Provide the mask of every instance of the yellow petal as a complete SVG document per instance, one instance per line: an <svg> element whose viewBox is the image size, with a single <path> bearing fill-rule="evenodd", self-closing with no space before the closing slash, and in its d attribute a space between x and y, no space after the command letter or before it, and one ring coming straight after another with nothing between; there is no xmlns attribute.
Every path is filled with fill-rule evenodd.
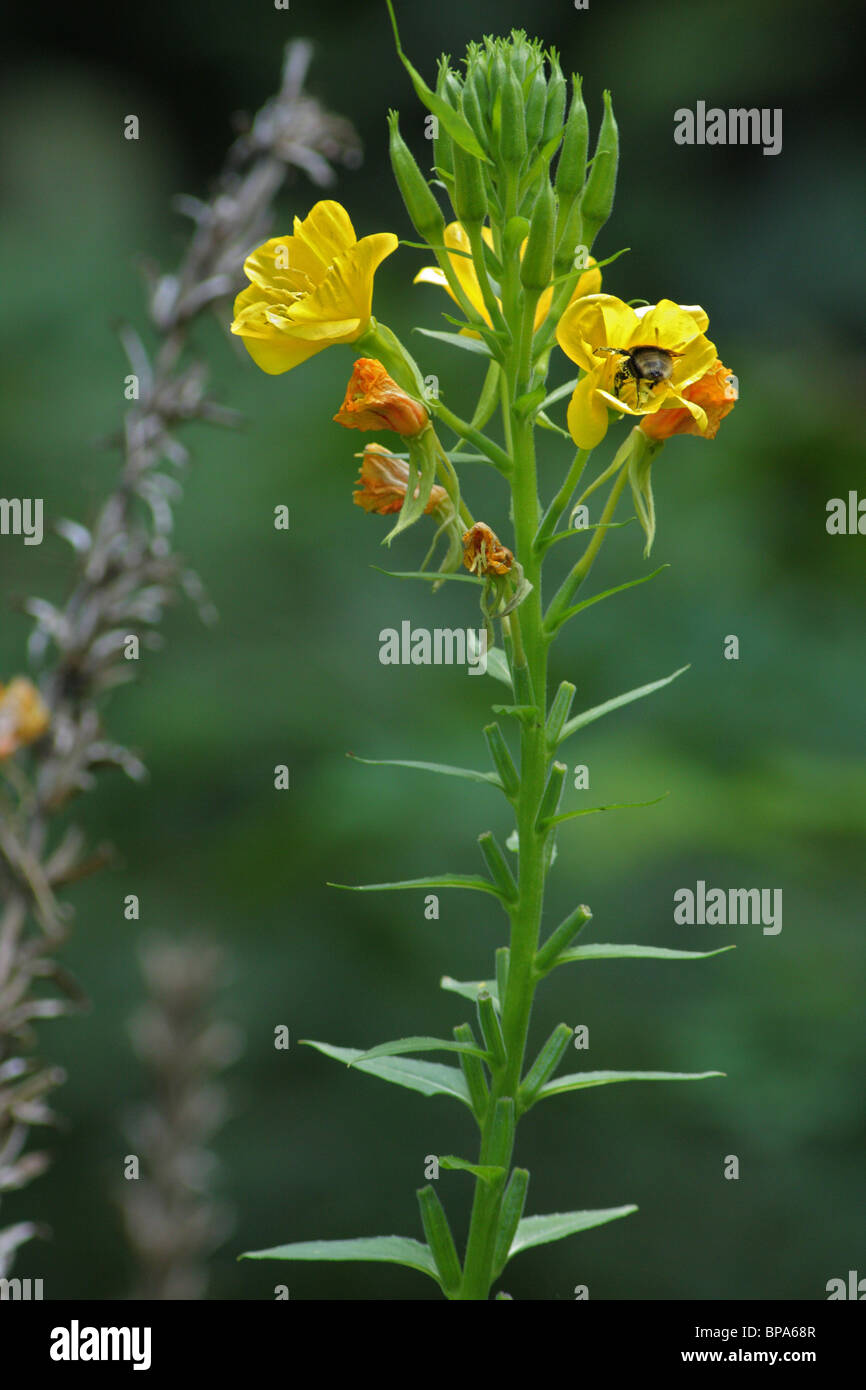
<svg viewBox="0 0 866 1390"><path fill-rule="evenodd" d="M604 438L608 425L608 414L607 407L597 386L605 370L605 364L601 365L579 382L573 394L569 405L567 419L569 431L579 449L592 449Z"/></svg>
<svg viewBox="0 0 866 1390"><path fill-rule="evenodd" d="M306 342L293 338L276 336L267 340L252 337L242 336L242 341L256 365L268 374L280 374L297 366L328 346L329 342Z"/></svg>
<svg viewBox="0 0 866 1390"><path fill-rule="evenodd" d="M696 337L685 349L680 357L675 360L671 381L671 388L681 390L697 381L711 369L717 359L717 352L713 343L701 334Z"/></svg>
<svg viewBox="0 0 866 1390"><path fill-rule="evenodd" d="M352 336L357 337L367 325L371 312L374 274L381 262L397 248L398 240L393 233L381 233L365 237L346 252L337 256L322 282L311 296L290 306L289 314L293 323L306 326L314 324L337 324L353 319L358 321L358 329Z"/></svg>
<svg viewBox="0 0 866 1390"><path fill-rule="evenodd" d="M295 219L291 250L291 264L306 271L315 286L321 283L328 269L340 255L350 250L357 242L355 231L348 214L341 204L331 200L323 200L316 203L304 220Z"/></svg>
<svg viewBox="0 0 866 1390"><path fill-rule="evenodd" d="M429 283L446 290L450 295L451 291L444 273L438 266L429 266L421 269L414 278L413 283Z"/></svg>
<svg viewBox="0 0 866 1390"><path fill-rule="evenodd" d="M664 299L640 316L635 315L637 322L632 335L625 346L651 345L674 351L683 347L701 333L694 311L682 308L670 300Z"/></svg>

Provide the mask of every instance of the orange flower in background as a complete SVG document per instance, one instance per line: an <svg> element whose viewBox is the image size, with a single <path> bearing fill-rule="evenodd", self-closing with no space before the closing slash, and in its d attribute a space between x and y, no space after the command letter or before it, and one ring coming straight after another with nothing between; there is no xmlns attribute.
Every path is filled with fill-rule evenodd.
<svg viewBox="0 0 866 1390"><path fill-rule="evenodd" d="M365 430L389 429L405 437L417 436L429 423L428 414L423 404L406 393L390 376L378 359L359 358L356 362L342 407L333 418L344 427Z"/></svg>
<svg viewBox="0 0 866 1390"><path fill-rule="evenodd" d="M514 560L512 552L503 546L491 528L481 521L473 525L463 536L464 558L465 568L483 577L506 575L512 567Z"/></svg>
<svg viewBox="0 0 866 1390"><path fill-rule="evenodd" d="M358 481L359 487L353 494L353 501L366 511L383 515L399 512L405 499L409 477L409 466L406 460L396 457L376 443L370 443L365 448ZM448 501L448 495L441 486L434 484L424 513L433 513Z"/></svg>
<svg viewBox="0 0 866 1390"><path fill-rule="evenodd" d="M50 721L49 712L35 686L28 679L19 677L12 680L7 687L0 686L0 758L11 756L21 747L36 741L47 731Z"/></svg>
<svg viewBox="0 0 866 1390"><path fill-rule="evenodd" d="M683 391L683 396L704 410L707 420L707 428L702 430L690 412L683 407L663 408L656 413L645 417L640 427L647 436L656 440L665 440L675 434L685 433L707 438L715 438L722 420L732 410L738 399L736 379L718 359L706 374Z"/></svg>

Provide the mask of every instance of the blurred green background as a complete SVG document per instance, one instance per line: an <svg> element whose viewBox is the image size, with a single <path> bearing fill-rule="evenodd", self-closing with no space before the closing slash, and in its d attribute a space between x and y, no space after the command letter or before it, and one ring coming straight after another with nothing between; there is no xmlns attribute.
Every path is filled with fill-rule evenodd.
<svg viewBox="0 0 866 1390"><path fill-rule="evenodd" d="M521 24L561 49L565 68L580 70L594 122L611 86L624 147L617 207L595 250L633 249L608 272L605 287L624 296L702 303L742 398L715 441L673 440L656 466L658 580L586 612L558 647L556 677L575 680L583 707L692 663L676 685L588 729L567 754L590 767L591 790L568 792L567 808L672 794L658 807L584 819L565 829L551 883L550 924L578 900L594 907L590 939L738 950L703 963L608 962L560 972L540 994L533 1035L538 1045L560 1019L589 1025L591 1046L571 1067L726 1071L727 1079L687 1085L606 1087L540 1106L520 1129L518 1159L532 1170L530 1212L638 1203L639 1215L517 1259L502 1283L516 1298L570 1299L580 1283L597 1299L823 1299L827 1279L863 1266L863 848L863 538L826 535L826 500L862 486L863 317L861 144L853 7L743 0L725 6L597 4L580 13L566 0L399 5L406 50L428 77L442 49L459 56L468 39ZM246 1052L227 1075L233 1114L218 1138L220 1189L237 1211L236 1229L213 1259L212 1297L261 1300L283 1281L294 1298L431 1298L436 1291L422 1276L390 1267L237 1264L237 1252L301 1238L420 1232L415 1197L427 1153L473 1152L469 1114L354 1073L294 1044L303 1037L365 1047L402 1033L448 1034L472 1007L438 989L439 976L482 977L504 932L496 910L468 895L442 894L440 921L425 922L421 895L351 896L324 885L480 868L475 835L510 829L495 796L481 787L347 762L345 752L485 765L480 731L501 688L457 669L381 667L377 632L407 617L427 626L476 625L472 590L447 585L437 597L377 574L385 524L350 504L357 442L330 423L352 365L348 351L328 352L288 377L266 378L215 322L198 337L220 395L247 415L245 432L190 431L195 457L177 519L178 541L222 614L211 632L183 605L168 617L165 650L144 656L140 682L115 696L109 727L144 755L152 776L144 788L110 776L79 807L93 838L113 838L119 862L74 892L77 922L64 958L93 998L89 1016L42 1026L43 1052L68 1070L53 1169L3 1206L4 1221L38 1216L54 1235L23 1250L16 1273L44 1278L47 1298L122 1298L132 1276L113 1199L127 1146L119 1119L143 1083L124 1028L141 994L134 947L144 929L205 929L227 946L235 964L221 1007L246 1031ZM45 497L46 516L90 516L118 463L93 445L119 421L125 365L111 321L143 321L137 256L177 259L187 227L168 207L172 193L205 191L230 136L232 112L253 109L276 87L283 42L297 34L317 41L311 89L359 127L366 160L335 187L361 234L388 228L413 238L387 167L385 108L395 105L420 159L424 116L394 54L384 4L293 1L289 12L216 0L193 7L148 5L13 15L0 113L5 210L1 225L3 495ZM21 670L29 623L12 607L20 594L62 595L69 576L68 547L48 536L41 549L0 542L0 674ZM676 147L672 112L702 99L709 105L784 108L784 151ZM784 889L783 932L674 925L673 892L702 878L712 885ZM379 272L375 312L404 336L448 307L433 288L408 288L422 254L404 249ZM415 336L411 345L460 409L476 387L469 359ZM644 572L638 527L615 532L592 579L592 591ZM491 471L466 469L469 506L507 534L504 493ZM437 1187L460 1232L468 1210L469 1180L446 1172ZM318 196L300 175L282 200L284 226ZM548 494L566 461L565 443L548 437L541 476ZM393 568L415 568L422 539L415 530L393 547ZM122 898L140 894L142 922L124 921ZM126 113L141 115L140 142L121 138ZM291 791L272 790L277 762L291 765ZM272 530L275 504L291 507L290 533ZM291 1051L273 1050L277 1023L291 1028ZM725 635L740 637L740 661L722 659ZM740 1181L722 1179L727 1154L740 1156Z"/></svg>

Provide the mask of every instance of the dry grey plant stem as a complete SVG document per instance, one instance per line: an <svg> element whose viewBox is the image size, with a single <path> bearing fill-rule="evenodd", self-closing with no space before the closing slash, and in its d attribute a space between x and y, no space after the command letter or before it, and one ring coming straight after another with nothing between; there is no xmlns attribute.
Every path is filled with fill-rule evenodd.
<svg viewBox="0 0 866 1390"><path fill-rule="evenodd" d="M177 208L191 218L195 227L178 271L166 274L146 266L152 353L133 329L124 325L119 332L129 363L126 395L131 398L118 437L109 442L123 453L119 479L89 528L75 521L59 521L54 528L75 551L75 571L68 597L59 605L34 597L23 605L34 621L28 652L38 696L25 680L13 683L0 698L16 697L22 725L35 700L48 729L37 739L0 727L0 1196L23 1187L46 1168L49 1156L29 1146L31 1128L54 1122L48 1097L64 1077L41 1059L33 1024L80 1008L84 996L56 958L69 930L69 909L57 893L105 863L106 850L88 848L82 831L64 815L73 796L92 787L98 770L118 767L135 779L145 774L139 759L105 733L103 718L106 691L134 676L135 663L126 659L130 637L155 647L164 609L183 590L197 603L205 620L213 616L197 577L186 569L172 547L173 509L182 493L176 476L189 457L176 432L189 420L232 426L239 417L208 397L205 365L187 352L190 326L239 287L243 258L269 232L274 198L293 166L321 187L334 181L332 162L355 163L360 155L352 126L330 113L303 90L312 48L301 40L287 47L280 89L247 124L231 147L210 202L181 197ZM36 1222L22 1219L0 1231L0 1278L8 1273L18 1247L39 1231Z"/></svg>
<svg viewBox="0 0 866 1390"><path fill-rule="evenodd" d="M124 1183L119 1198L136 1271L133 1298L148 1300L191 1300L204 1298L208 1280L207 1258L228 1234L232 1223L228 1208L210 1196L217 1161L207 1145L226 1116L226 1094L216 1075L236 1058L241 1047L239 1030L214 1016L213 1001L224 976L224 953L212 943L194 936L180 941L154 935L142 944L141 962L147 988L147 1001L130 1022L133 1045L147 1072L148 1098L127 1120L126 1131L135 1151L125 1157Z"/></svg>

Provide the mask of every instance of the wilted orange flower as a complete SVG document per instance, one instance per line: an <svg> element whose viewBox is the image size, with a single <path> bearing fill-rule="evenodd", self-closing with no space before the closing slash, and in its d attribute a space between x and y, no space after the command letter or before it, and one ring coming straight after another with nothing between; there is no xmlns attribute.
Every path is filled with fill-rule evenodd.
<svg viewBox="0 0 866 1390"><path fill-rule="evenodd" d="M370 443L365 448L358 481L360 486L353 494L353 501L366 511L384 515L399 512L405 499L409 477L409 466L407 461L393 455L376 443ZM449 500L444 488L434 483L424 513L432 513Z"/></svg>
<svg viewBox="0 0 866 1390"><path fill-rule="evenodd" d="M738 398L737 380L717 358L715 364L700 378L690 386L683 389L682 396L703 408L707 419L707 428L702 431L690 412L683 407L662 408L654 414L644 417L640 427L648 437L661 441L680 433L692 434L707 438L715 438L722 420L733 408Z"/></svg>
<svg viewBox="0 0 866 1390"><path fill-rule="evenodd" d="M46 732L50 721L49 712L35 686L28 679L19 677L14 679L5 687L0 684L0 759L15 754L18 748L36 741Z"/></svg>
<svg viewBox="0 0 866 1390"><path fill-rule="evenodd" d="M390 377L381 362L375 359L359 358L356 362L342 407L334 417L335 421L347 428L363 430L390 429L405 437L415 436L426 428L429 422L426 409L420 402L409 395Z"/></svg>
<svg viewBox="0 0 866 1390"><path fill-rule="evenodd" d="M512 552L503 546L491 528L482 522L477 522L463 535L464 559L465 567L480 576L500 576L506 574L512 567L514 560Z"/></svg>

